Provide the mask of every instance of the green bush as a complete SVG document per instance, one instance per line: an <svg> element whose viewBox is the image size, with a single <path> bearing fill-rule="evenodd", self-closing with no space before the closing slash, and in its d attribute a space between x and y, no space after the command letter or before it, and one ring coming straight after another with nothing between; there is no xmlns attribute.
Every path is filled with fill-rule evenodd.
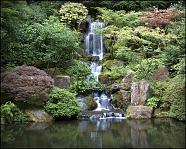
<svg viewBox="0 0 186 149"><path fill-rule="evenodd" d="M83 94L81 93L88 94L92 92L92 90L102 91L106 89L106 85L96 81L95 79L92 79L88 80L78 80L74 81L71 87L71 91L76 93L79 94Z"/></svg>
<svg viewBox="0 0 186 149"><path fill-rule="evenodd" d="M82 61L78 60L74 60L71 67L67 70L67 73L71 76L72 76L76 79L80 79L80 80L84 79L89 75L91 74L91 70L89 65L86 63Z"/></svg>
<svg viewBox="0 0 186 149"><path fill-rule="evenodd" d="M84 20L88 14L88 11L84 5L80 3L74 3L68 2L63 5L61 7L59 11L59 12L61 16L61 21L75 27L78 22Z"/></svg>
<svg viewBox="0 0 186 149"><path fill-rule="evenodd" d="M1 117L5 123L20 122L24 122L29 120L28 116L23 113L15 104L9 101L7 102L6 103L1 105Z"/></svg>
<svg viewBox="0 0 186 149"><path fill-rule="evenodd" d="M162 98L163 102L162 108L170 108L170 116L171 116L178 119L182 120L186 120L185 115L186 114L185 109L185 81L184 77L183 77L179 75L172 79L170 81L167 85L167 87L164 93Z"/></svg>
<svg viewBox="0 0 186 149"><path fill-rule="evenodd" d="M140 80L143 79L150 79L150 78L152 74L162 63L160 59L154 59L150 58L148 59L144 59L140 62L142 63L137 64L133 69L135 72L135 78Z"/></svg>
<svg viewBox="0 0 186 149"><path fill-rule="evenodd" d="M153 108L157 108L158 107L160 103L160 99L156 97L152 97L147 100L147 105Z"/></svg>
<svg viewBox="0 0 186 149"><path fill-rule="evenodd" d="M98 18L103 20L104 21L109 25L113 25L119 27L127 26L134 27L139 26L141 23L139 16L139 12L136 12L132 11L128 13L126 13L123 11L114 11L109 9L97 7L97 9L100 14L98 17Z"/></svg>
<svg viewBox="0 0 186 149"><path fill-rule="evenodd" d="M80 110L78 104L76 100L75 94L68 91L66 89L54 88L49 95L48 101L44 107L47 112L51 114L54 118L74 118L78 116Z"/></svg>

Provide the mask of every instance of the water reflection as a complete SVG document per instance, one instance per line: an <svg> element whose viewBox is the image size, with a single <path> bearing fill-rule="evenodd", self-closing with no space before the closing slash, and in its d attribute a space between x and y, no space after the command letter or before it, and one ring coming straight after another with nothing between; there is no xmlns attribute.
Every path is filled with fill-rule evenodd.
<svg viewBox="0 0 186 149"><path fill-rule="evenodd" d="M38 123L23 125L1 125L1 147L13 147L22 148L20 147L29 148L37 148L41 147L52 148L112 148L155 148L159 147L178 148L185 147L185 123L181 122L171 119L163 119L141 120L135 120L103 119L105 120L85 121L68 121L60 122L52 124L42 123Z"/></svg>

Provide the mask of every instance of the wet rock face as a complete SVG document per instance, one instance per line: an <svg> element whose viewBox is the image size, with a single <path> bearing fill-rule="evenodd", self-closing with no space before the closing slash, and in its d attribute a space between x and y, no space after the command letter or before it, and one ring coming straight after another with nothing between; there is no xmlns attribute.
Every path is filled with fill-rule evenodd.
<svg viewBox="0 0 186 149"><path fill-rule="evenodd" d="M48 113L41 109L35 109L33 110L26 110L25 113L30 117L31 121L36 122L49 122L53 121L53 120L52 116L48 114Z"/></svg>
<svg viewBox="0 0 186 149"><path fill-rule="evenodd" d="M70 77L68 76L58 75L54 77L54 84L56 87L63 88L69 88L70 86Z"/></svg>
<svg viewBox="0 0 186 149"><path fill-rule="evenodd" d="M149 96L150 88L150 87L149 83L145 80L141 80L138 82L133 82L131 88L131 104L134 105L144 105Z"/></svg>
<svg viewBox="0 0 186 149"><path fill-rule="evenodd" d="M169 79L169 73L168 69L164 66L163 65L161 66L157 69L156 69L152 75L152 79L155 80L165 80Z"/></svg>
<svg viewBox="0 0 186 149"><path fill-rule="evenodd" d="M36 105L43 105L48 96L48 91L49 93L50 89L54 87L54 80L44 71L32 66L27 66L23 65L15 68L10 71L6 72L5 73L1 75L1 94L3 99L14 99L17 101L23 101Z"/></svg>
<svg viewBox="0 0 186 149"><path fill-rule="evenodd" d="M127 117L130 118L138 119L151 118L152 117L152 113L153 109L151 107L145 106L140 106L142 105L138 106L129 106L127 110Z"/></svg>

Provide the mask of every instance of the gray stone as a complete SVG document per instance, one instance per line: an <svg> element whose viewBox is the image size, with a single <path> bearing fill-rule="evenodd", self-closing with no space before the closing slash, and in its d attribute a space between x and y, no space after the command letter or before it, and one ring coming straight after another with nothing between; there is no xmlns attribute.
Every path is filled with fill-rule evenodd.
<svg viewBox="0 0 186 149"><path fill-rule="evenodd" d="M49 122L53 121L53 119L51 115L50 115L42 109L35 109L29 110L28 108L25 112L25 114L29 116L31 121L36 122Z"/></svg>
<svg viewBox="0 0 186 149"><path fill-rule="evenodd" d="M70 86L70 77L68 76L58 75L54 77L54 84L56 87L63 88L69 88Z"/></svg>
<svg viewBox="0 0 186 149"><path fill-rule="evenodd" d="M145 80L141 80L138 82L133 82L131 88L131 104L134 105L144 105L149 96L150 87L149 83Z"/></svg>
<svg viewBox="0 0 186 149"><path fill-rule="evenodd" d="M154 71L151 78L153 79L151 80L165 80L169 79L169 72L167 68L165 66L161 65L159 68Z"/></svg>
<svg viewBox="0 0 186 149"><path fill-rule="evenodd" d="M122 90L118 91L120 92L122 96L122 100L129 100L130 98L130 92L128 91Z"/></svg>
<svg viewBox="0 0 186 149"><path fill-rule="evenodd" d="M123 79L121 82L120 87L121 89L126 90L130 90L132 81L134 75L134 71L130 70L129 71L128 69L127 74Z"/></svg>
<svg viewBox="0 0 186 149"><path fill-rule="evenodd" d="M153 109L151 107L145 106L139 105L141 106L129 106L127 109L127 117L130 118L138 119L151 118L152 116Z"/></svg>

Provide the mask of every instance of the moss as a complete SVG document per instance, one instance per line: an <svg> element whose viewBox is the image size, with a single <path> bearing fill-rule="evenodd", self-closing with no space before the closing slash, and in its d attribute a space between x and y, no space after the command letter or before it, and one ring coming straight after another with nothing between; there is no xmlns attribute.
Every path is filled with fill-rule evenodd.
<svg viewBox="0 0 186 149"><path fill-rule="evenodd" d="M128 106L130 103L130 101L126 100L124 100L121 94L122 93L116 92L118 93L113 94L113 98L111 103L112 103L113 106L117 108L121 108L125 113Z"/></svg>
<svg viewBox="0 0 186 149"><path fill-rule="evenodd" d="M88 110L93 110L97 108L97 104L91 95L89 95L88 97L87 95L88 106Z"/></svg>

